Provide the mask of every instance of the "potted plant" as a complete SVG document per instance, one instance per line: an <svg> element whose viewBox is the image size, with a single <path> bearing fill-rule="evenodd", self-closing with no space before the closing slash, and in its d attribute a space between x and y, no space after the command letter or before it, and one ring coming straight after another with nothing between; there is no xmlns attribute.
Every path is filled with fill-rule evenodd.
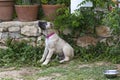
<svg viewBox="0 0 120 80"><path fill-rule="evenodd" d="M17 6L16 4L15 7L16 13L18 17L18 20L23 21L33 21L37 20L38 11L39 5L38 4L34 4L33 1L34 0L17 0L16 2Z"/></svg>
<svg viewBox="0 0 120 80"><path fill-rule="evenodd" d="M43 12L45 16L48 20L54 20L57 15L57 10L63 6L61 4L65 2L61 2L66 0L61 0L63 1L59 0L41 0Z"/></svg>
<svg viewBox="0 0 120 80"><path fill-rule="evenodd" d="M0 20L5 21L7 21L12 20L13 14L14 9L13 11L14 5L14 0L0 0Z"/></svg>

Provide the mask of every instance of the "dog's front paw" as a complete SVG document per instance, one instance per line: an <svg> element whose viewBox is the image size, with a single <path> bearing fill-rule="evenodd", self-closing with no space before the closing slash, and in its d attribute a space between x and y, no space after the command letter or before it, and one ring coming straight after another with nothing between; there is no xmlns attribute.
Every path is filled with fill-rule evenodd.
<svg viewBox="0 0 120 80"><path fill-rule="evenodd" d="M59 63L64 63L64 60L60 60L62 61L59 61Z"/></svg>
<svg viewBox="0 0 120 80"><path fill-rule="evenodd" d="M43 61L42 66L47 65L47 64L48 63L44 62Z"/></svg>
<svg viewBox="0 0 120 80"><path fill-rule="evenodd" d="M40 62L42 63L44 60L45 59L41 59Z"/></svg>

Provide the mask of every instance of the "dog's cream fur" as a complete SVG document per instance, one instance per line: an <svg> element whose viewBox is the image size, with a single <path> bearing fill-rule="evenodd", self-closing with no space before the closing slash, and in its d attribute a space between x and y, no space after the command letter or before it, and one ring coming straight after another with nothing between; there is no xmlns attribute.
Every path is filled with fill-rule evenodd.
<svg viewBox="0 0 120 80"><path fill-rule="evenodd" d="M46 29L42 31L44 31L43 34L47 36L49 34L54 32L55 33L48 38L46 38L45 43L45 49L42 57L40 61L41 62L43 62L42 65L47 65L51 59L51 58L53 54L53 53L64 54L64 59L59 62L62 63L66 61L68 61L72 58L74 57L74 49L66 42L57 35L52 27L51 22L46 22L47 24L46 25Z"/></svg>

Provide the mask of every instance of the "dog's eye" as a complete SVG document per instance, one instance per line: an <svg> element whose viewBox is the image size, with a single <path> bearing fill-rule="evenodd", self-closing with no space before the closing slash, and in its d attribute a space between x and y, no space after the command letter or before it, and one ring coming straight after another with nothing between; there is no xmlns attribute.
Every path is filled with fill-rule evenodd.
<svg viewBox="0 0 120 80"><path fill-rule="evenodd" d="M52 26L52 24L49 25Z"/></svg>
<svg viewBox="0 0 120 80"><path fill-rule="evenodd" d="M53 26L52 22L51 24L50 22L50 26Z"/></svg>

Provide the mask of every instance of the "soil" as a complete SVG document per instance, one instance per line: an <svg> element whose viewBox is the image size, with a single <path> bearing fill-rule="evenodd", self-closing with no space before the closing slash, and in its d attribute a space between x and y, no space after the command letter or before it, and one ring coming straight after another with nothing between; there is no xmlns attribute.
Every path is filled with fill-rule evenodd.
<svg viewBox="0 0 120 80"><path fill-rule="evenodd" d="M22 76L24 76L33 75L39 71L37 69L29 68L31 67L27 68L23 68L17 69L13 67L11 68L0 68L0 79L8 77L6 78L12 78L16 80L24 80L20 78L22 78Z"/></svg>
<svg viewBox="0 0 120 80"><path fill-rule="evenodd" d="M21 78L24 76L31 76L36 74L42 70L39 68L40 69L36 68L28 67L22 68L16 69L18 68L12 67L10 68L0 68L0 80L2 80L2 78L11 78L15 80L25 80ZM46 76L38 78L37 80L52 80L55 78L53 77L58 77L62 75L58 73L53 73L55 74L51 74L51 76ZM106 63L102 62L96 62L98 63L88 64L83 64L79 65L80 68L87 67L91 67L95 65L101 66L102 65L106 65ZM120 70L120 64L115 64L117 69ZM107 64L109 64L108 62Z"/></svg>
<svg viewBox="0 0 120 80"><path fill-rule="evenodd" d="M13 67L11 68L0 68L0 80L2 80L2 78L11 78L15 80L25 80L21 78L24 76L31 76L36 74L41 70L39 69L35 69L30 67L17 69ZM51 74L51 76L46 76L38 78L37 80L53 80L55 76L56 77L61 76L61 74L57 73L53 73L55 74Z"/></svg>

